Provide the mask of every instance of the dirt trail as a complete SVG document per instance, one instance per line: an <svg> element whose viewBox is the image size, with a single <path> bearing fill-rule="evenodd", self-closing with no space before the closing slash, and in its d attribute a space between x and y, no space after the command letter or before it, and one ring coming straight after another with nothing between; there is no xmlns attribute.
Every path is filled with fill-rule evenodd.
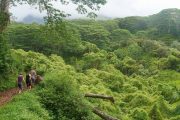
<svg viewBox="0 0 180 120"><path fill-rule="evenodd" d="M14 89L10 89L6 91L0 93L0 106L1 106L5 104L12 100L13 96L16 96L14 95L18 94L18 88L12 88Z"/></svg>

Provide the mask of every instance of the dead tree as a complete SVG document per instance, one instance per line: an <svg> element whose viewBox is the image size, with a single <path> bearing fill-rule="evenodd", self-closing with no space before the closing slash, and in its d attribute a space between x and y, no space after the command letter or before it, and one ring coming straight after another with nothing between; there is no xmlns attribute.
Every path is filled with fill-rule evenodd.
<svg viewBox="0 0 180 120"><path fill-rule="evenodd" d="M97 98L110 100L113 104L115 101L113 97L111 96L102 95L98 94L89 93L85 94L85 97Z"/></svg>
<svg viewBox="0 0 180 120"><path fill-rule="evenodd" d="M100 117L105 120L120 120L116 118L111 117L113 116L108 115L105 113L101 111L97 108L93 108L93 113L94 113Z"/></svg>

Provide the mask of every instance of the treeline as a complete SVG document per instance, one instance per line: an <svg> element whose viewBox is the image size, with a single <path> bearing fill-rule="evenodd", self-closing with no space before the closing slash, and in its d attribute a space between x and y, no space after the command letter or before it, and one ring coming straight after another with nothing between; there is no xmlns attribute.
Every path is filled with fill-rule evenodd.
<svg viewBox="0 0 180 120"><path fill-rule="evenodd" d="M78 60L78 64L86 64L79 62L83 58L92 53L96 54L100 53L113 54L118 59L116 63L116 67L126 74L131 75L139 69L143 67L145 69L151 67L158 69L172 69L180 72L179 63L179 47L178 36L170 34L175 37L169 37L166 39L161 39L159 35L152 33L150 25L144 25L146 21L151 19L151 26L155 23L155 19L159 16L163 17L164 14L167 13L174 15L175 13L178 14L177 10L171 9L173 10L165 10L156 15L151 16L148 18L136 17L132 17L120 19L103 21L83 20L77 20L67 21L63 23L60 23L56 26L50 26L34 24L25 24L15 23L9 26L7 30L6 35L8 36L11 47L15 49L23 49L27 51L30 50L43 53L47 55L56 54L61 56L65 59L67 63L75 65ZM123 65L126 60L134 61L133 68L128 66L130 70L123 69ZM168 25L161 21L161 25L162 23L165 28ZM167 33L163 33L162 36L170 35ZM167 39L172 43L167 44ZM97 69L99 65L95 65ZM81 69L85 69L85 67L81 67ZM159 29L157 33L160 33ZM118 62L124 60L124 62ZM101 62L95 62L97 64ZM92 67L94 65L88 65ZM158 25L156 23L156 28ZM95 57L93 60L97 59ZM142 61L145 60L145 62ZM80 67L77 68L80 69Z"/></svg>
<svg viewBox="0 0 180 120"><path fill-rule="evenodd" d="M147 17L134 17L120 18L112 20L101 20L97 21L87 20L72 20L67 22L66 26L66 30L65 31L65 26L61 24L59 29L57 34L59 34L60 39L64 39L68 36L71 42L75 41L71 38L76 39L76 43L80 38L81 40L93 42L101 48L107 47L106 43L107 44L108 44L114 40L115 40L114 37L116 37L122 40L122 39L126 40L130 37L135 36L139 38L145 39L160 40L167 44L167 45L179 48L179 42L180 24L179 20L180 16L180 10L176 9L166 9L168 10L164 10L157 14ZM15 34L21 33L22 36L17 36L20 37L19 43L23 44L22 38L24 41L25 41L29 44L34 42L35 41L40 43L43 41L39 40L43 37L45 38L50 34L47 27L43 29L43 28L35 24L31 25L23 25L19 24L17 25L11 25L10 29L16 31ZM19 41L12 37L11 41L14 46L13 40L14 41ZM34 36L35 37L30 39L32 40L28 40L28 35L30 36ZM44 35L39 34L40 31L40 34L43 30ZM24 33L22 32L27 33L27 34L22 34ZM50 38L53 39L58 39L56 38ZM44 30L48 31L48 32L45 32ZM26 38L24 40L23 37L24 37ZM36 48L37 50L37 46L35 46ZM68 28L67 26L68 23ZM124 31L127 30L129 31ZM68 33L65 32L67 31ZM35 45L30 45L33 46Z"/></svg>

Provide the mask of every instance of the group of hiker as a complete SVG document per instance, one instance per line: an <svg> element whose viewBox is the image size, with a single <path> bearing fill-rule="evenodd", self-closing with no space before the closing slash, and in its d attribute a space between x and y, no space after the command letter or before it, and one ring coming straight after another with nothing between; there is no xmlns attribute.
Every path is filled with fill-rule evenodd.
<svg viewBox="0 0 180 120"><path fill-rule="evenodd" d="M27 89L30 89L36 84L43 79L42 78L40 75L37 75L35 70L31 70L27 72L26 73L25 81ZM24 77L22 73L21 72L18 76L17 83L19 89L19 93L21 93L23 89L23 85Z"/></svg>

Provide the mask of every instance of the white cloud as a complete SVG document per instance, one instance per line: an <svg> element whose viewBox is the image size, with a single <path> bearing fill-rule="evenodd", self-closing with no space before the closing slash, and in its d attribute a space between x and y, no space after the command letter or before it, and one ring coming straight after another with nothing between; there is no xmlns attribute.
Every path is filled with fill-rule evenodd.
<svg viewBox="0 0 180 120"><path fill-rule="evenodd" d="M98 12L96 13L110 17L116 17L135 16L145 16L157 13L163 9L172 8L179 8L180 10L180 0L106 0L108 1L106 5L104 6L102 6L101 10ZM17 16L19 21L21 19L24 17L28 14L33 14L37 16L42 16L39 11L34 9L34 7L31 7L27 5L22 5L24 6L19 6L11 9L11 11L16 18ZM75 6L71 4L68 6L64 6L56 4L55 5L56 7L60 6L61 9L67 12L72 14L73 17L80 17L75 10Z"/></svg>

